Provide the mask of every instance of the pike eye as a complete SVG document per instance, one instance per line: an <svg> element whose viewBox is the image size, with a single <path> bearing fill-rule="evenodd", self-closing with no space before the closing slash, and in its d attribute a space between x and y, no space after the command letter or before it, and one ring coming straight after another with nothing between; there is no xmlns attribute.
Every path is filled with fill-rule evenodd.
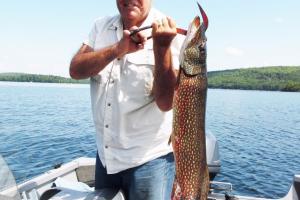
<svg viewBox="0 0 300 200"><path fill-rule="evenodd" d="M198 47L201 54L205 53L205 48L201 45Z"/></svg>

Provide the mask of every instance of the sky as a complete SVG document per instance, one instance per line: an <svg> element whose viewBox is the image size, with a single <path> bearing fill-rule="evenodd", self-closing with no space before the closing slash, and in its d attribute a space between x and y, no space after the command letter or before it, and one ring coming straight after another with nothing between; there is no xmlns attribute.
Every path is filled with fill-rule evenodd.
<svg viewBox="0 0 300 200"><path fill-rule="evenodd" d="M29 0L23 1L17 0L1 1L0 14L0 72L16 72L57 75L69 78L69 65L71 59L86 38L96 18L117 14L116 0L87 0L83 1L65 0L53 0L49 1ZM239 68L269 66L300 66L300 0L295 0L205 0L199 1L209 17L210 23L207 32L208 44L208 70L212 71ZM190 22L199 12L195 0L153 0L154 6L175 20L178 27L187 28Z"/></svg>

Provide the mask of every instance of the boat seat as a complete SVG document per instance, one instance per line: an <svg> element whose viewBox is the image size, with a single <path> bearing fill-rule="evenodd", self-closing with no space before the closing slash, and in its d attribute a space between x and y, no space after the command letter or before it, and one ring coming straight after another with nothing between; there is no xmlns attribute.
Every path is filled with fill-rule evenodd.
<svg viewBox="0 0 300 200"><path fill-rule="evenodd" d="M108 188L99 190L93 190L95 189L88 186L88 185L82 182L71 181L67 179L62 178L58 177L54 182L51 188L47 190L41 195L40 200L125 200L124 196L121 190L117 189Z"/></svg>
<svg viewBox="0 0 300 200"><path fill-rule="evenodd" d="M61 191L61 190L54 188L52 188L48 190L43 193L39 199L42 200L48 200L52 198L54 196Z"/></svg>
<svg viewBox="0 0 300 200"><path fill-rule="evenodd" d="M55 188L51 188L43 193L40 198L40 200L125 200L123 193L121 191L114 189L103 189L91 192L86 192L70 190L60 190Z"/></svg>

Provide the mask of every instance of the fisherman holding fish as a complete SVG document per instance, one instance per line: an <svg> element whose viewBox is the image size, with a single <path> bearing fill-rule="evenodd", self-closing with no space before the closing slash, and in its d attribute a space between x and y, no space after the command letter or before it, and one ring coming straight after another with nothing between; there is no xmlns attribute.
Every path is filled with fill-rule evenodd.
<svg viewBox="0 0 300 200"><path fill-rule="evenodd" d="M72 60L70 66L70 76L75 79L83 79L90 78L90 88L93 118L96 131L97 154L96 161L95 188L121 188L125 194L127 200L170 200L175 168L172 147L168 142L172 128L172 104L179 65L179 52L184 38L176 34L176 25L173 20L152 7L152 0L115 0L120 14L112 17L104 17L96 20L87 40L83 44ZM152 24L151 28L140 31L133 31L138 29Z"/></svg>

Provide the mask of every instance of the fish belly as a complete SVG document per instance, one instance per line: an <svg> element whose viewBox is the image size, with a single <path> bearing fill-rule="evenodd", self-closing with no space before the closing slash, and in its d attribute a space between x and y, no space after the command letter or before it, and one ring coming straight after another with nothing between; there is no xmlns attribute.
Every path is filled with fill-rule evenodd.
<svg viewBox="0 0 300 200"><path fill-rule="evenodd" d="M184 73L180 73L179 78L179 85L175 94L173 110L174 114L173 123L173 130L172 143L174 152L176 167L176 174L172 194L172 200L178 200L207 199L209 188L209 175L206 158L205 127L206 96L207 94L207 76L198 75L190 77L185 75Z"/></svg>

